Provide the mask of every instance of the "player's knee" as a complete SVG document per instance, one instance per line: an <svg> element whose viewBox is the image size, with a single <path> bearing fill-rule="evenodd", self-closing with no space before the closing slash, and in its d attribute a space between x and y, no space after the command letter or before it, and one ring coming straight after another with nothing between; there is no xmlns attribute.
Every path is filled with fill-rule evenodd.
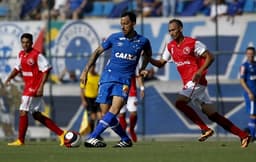
<svg viewBox="0 0 256 162"><path fill-rule="evenodd" d="M43 115L39 112L33 112L32 115L35 120L40 120L42 116Z"/></svg>
<svg viewBox="0 0 256 162"><path fill-rule="evenodd" d="M19 113L20 117L21 116L27 115L27 111L20 110Z"/></svg>
<svg viewBox="0 0 256 162"><path fill-rule="evenodd" d="M184 102L186 101L181 100L177 100L175 103L176 108L180 109L181 108L188 103Z"/></svg>

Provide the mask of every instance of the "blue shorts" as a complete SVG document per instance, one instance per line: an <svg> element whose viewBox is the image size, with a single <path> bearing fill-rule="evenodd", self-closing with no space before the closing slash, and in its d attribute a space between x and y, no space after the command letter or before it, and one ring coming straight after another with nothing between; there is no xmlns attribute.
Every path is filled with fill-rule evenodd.
<svg viewBox="0 0 256 162"><path fill-rule="evenodd" d="M249 113L251 115L256 115L256 102L254 101L252 101L248 99L245 100L246 108L247 113Z"/></svg>
<svg viewBox="0 0 256 162"><path fill-rule="evenodd" d="M112 104L112 100L113 96L119 96L123 98L126 102L128 97L129 91L129 86L121 83L113 82L109 82L111 83L103 83L99 85L98 95L96 101L97 102L103 104Z"/></svg>

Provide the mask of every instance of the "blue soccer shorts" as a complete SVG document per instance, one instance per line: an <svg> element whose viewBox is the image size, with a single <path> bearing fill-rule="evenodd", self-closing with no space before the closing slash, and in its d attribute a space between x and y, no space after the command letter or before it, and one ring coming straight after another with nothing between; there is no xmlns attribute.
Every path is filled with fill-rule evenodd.
<svg viewBox="0 0 256 162"><path fill-rule="evenodd" d="M113 96L119 96L123 98L126 102L128 97L129 91L129 86L121 83L113 82L109 82L111 83L103 83L99 85L98 95L96 101L97 102L103 104L112 104L112 100Z"/></svg>

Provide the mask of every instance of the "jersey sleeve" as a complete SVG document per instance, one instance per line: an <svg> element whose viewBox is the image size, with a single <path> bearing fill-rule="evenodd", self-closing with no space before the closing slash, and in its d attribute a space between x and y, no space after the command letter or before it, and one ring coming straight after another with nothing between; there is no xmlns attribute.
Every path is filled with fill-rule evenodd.
<svg viewBox="0 0 256 162"><path fill-rule="evenodd" d="M162 55L162 59L166 61L171 61L172 59L170 53L168 49L168 48L167 44L164 50Z"/></svg>
<svg viewBox="0 0 256 162"><path fill-rule="evenodd" d="M38 65L39 71L44 72L52 68L51 67L51 66L46 58L43 54L39 54L38 56L38 60L36 61L38 61Z"/></svg>
<svg viewBox="0 0 256 162"><path fill-rule="evenodd" d="M246 69L245 65L243 65L245 64L241 65L240 70L240 77L241 79L245 79Z"/></svg>
<svg viewBox="0 0 256 162"><path fill-rule="evenodd" d="M195 48L194 52L196 56L201 56L207 49L206 45L199 41L196 41L195 44Z"/></svg>
<svg viewBox="0 0 256 162"><path fill-rule="evenodd" d="M106 39L101 43L103 44L101 44L104 50L106 50L112 47L113 34L111 35Z"/></svg>

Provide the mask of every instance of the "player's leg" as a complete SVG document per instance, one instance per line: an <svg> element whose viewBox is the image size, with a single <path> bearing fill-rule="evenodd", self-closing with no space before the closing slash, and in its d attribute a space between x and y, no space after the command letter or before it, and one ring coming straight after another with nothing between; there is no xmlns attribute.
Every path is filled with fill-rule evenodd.
<svg viewBox="0 0 256 162"><path fill-rule="evenodd" d="M117 96L113 96L112 104L110 108L108 114L110 115L111 113L112 119L110 124L109 122L109 125L114 132L118 134L121 138L121 140L113 147L131 147L132 145L131 139L128 137L127 133L123 129L119 123L119 122L116 117L120 110L124 104L125 102L124 97Z"/></svg>
<svg viewBox="0 0 256 162"><path fill-rule="evenodd" d="M91 130L92 133L94 129L96 124L95 125L96 119L96 113L95 104L94 104L96 99L90 98L86 98L87 104L88 102L87 110L89 117L89 123Z"/></svg>
<svg viewBox="0 0 256 162"><path fill-rule="evenodd" d="M137 123L137 111L138 101L136 96L131 96L133 97L129 97L128 100L127 104L127 108L130 114L129 119L129 132L131 137L133 141L133 142L137 142L137 136L135 131L135 127Z"/></svg>
<svg viewBox="0 0 256 162"><path fill-rule="evenodd" d="M193 109L192 107L188 106L188 102L186 102L190 99L188 97L181 95L179 95L177 99L175 104L177 109L184 113L192 122L199 126L202 131L207 131L211 129L202 121L202 120L198 115Z"/></svg>
<svg viewBox="0 0 256 162"><path fill-rule="evenodd" d="M256 106L254 101L249 100L251 99L246 99L246 109L249 114L249 118L248 127L250 131L250 134L252 138L252 140L255 140L256 137L255 136L256 119L256 110L255 106Z"/></svg>
<svg viewBox="0 0 256 162"><path fill-rule="evenodd" d="M127 104L125 104L121 109L119 115L118 116L121 127L122 125L123 130L126 130L127 126L126 118L126 114L127 108L126 109Z"/></svg>
<svg viewBox="0 0 256 162"><path fill-rule="evenodd" d="M213 112L214 108L212 104L202 104L202 109L203 111L208 117L211 121L215 122L226 130L230 132L239 137L240 137L241 141L241 147L244 148L248 146L250 140L250 136L245 132L243 131L235 125L229 120L215 111L214 110Z"/></svg>
<svg viewBox="0 0 256 162"><path fill-rule="evenodd" d="M8 143L8 146L21 146L25 143L25 139L26 133L28 126L28 112L23 110L20 110L19 115L19 119L18 134L18 139L10 143Z"/></svg>
<svg viewBox="0 0 256 162"><path fill-rule="evenodd" d="M63 146L64 144L64 136L66 132L67 131L65 131L61 129L56 125L54 121L53 121L49 118L41 113L40 111L43 106L43 102L42 97L33 97L32 101L31 102L31 108L33 118L38 121L56 134L58 135L60 141L60 145Z"/></svg>
<svg viewBox="0 0 256 162"><path fill-rule="evenodd" d="M108 111L111 105L112 97L110 96L112 84L106 83L100 85L98 95L96 101L96 102L100 103L100 107L102 114L102 118L97 125L94 130L90 135L88 139L84 142L84 146L87 147L106 147L106 144L98 139L103 132L109 127L109 123L110 123L112 119L111 115L108 115Z"/></svg>
<svg viewBox="0 0 256 162"><path fill-rule="evenodd" d="M22 102L19 109L19 118L18 135L18 139L13 142L7 144L10 146L22 146L25 142L25 137L28 126L28 112L31 106L31 103L33 99L33 97L27 96L22 96Z"/></svg>

